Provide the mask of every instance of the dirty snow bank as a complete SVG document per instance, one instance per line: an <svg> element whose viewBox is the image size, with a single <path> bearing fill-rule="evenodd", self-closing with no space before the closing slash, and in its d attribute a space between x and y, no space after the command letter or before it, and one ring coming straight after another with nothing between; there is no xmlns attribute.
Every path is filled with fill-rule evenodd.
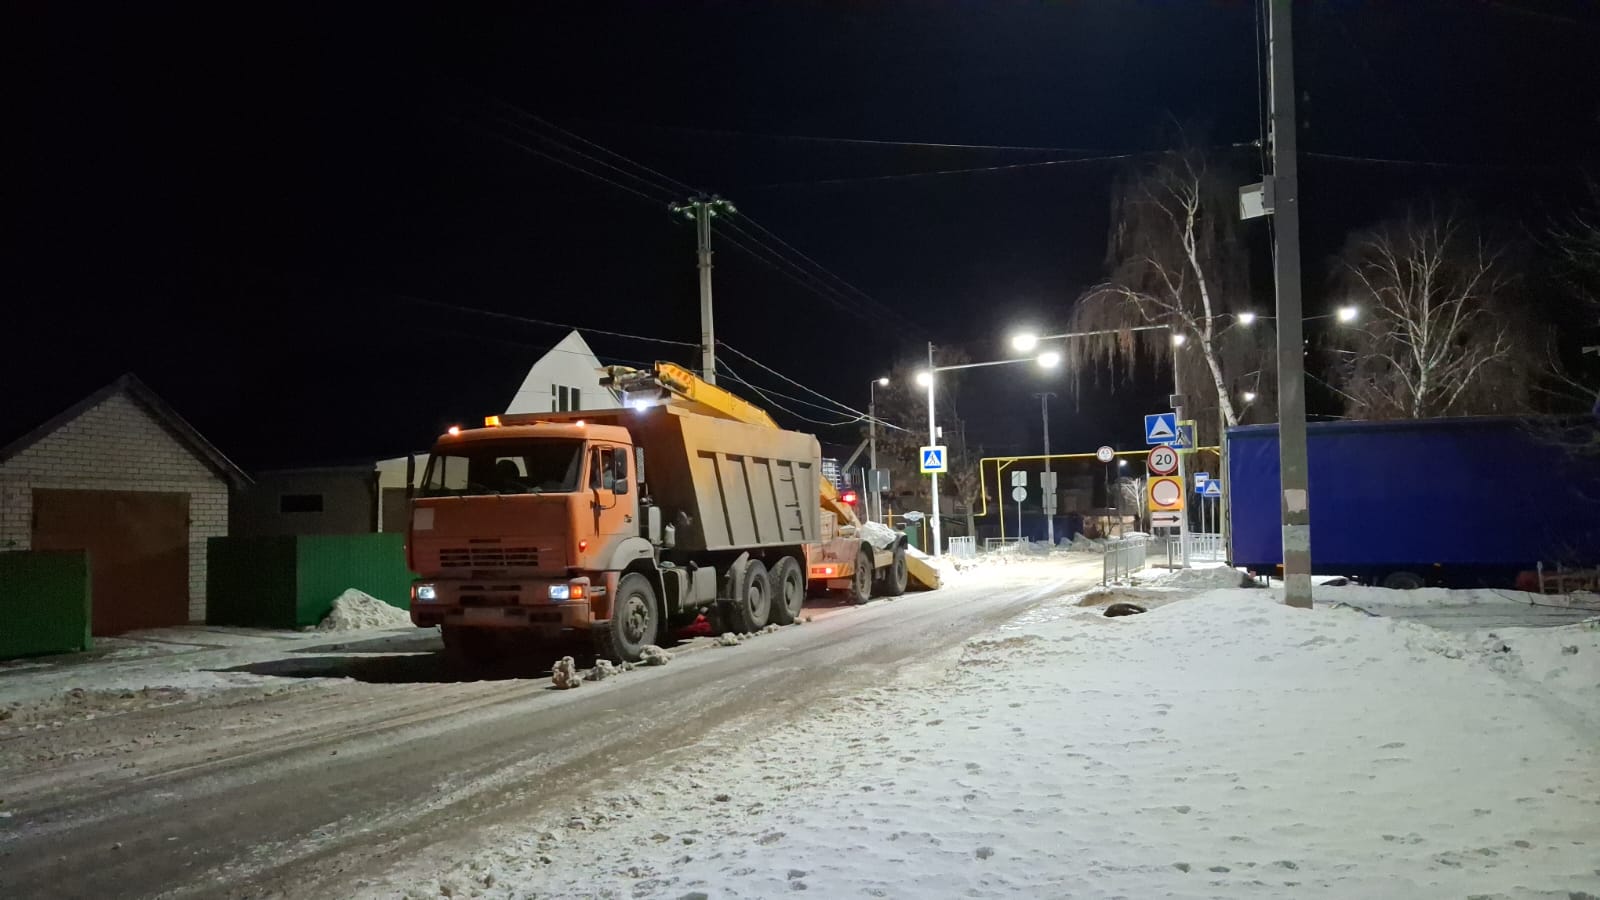
<svg viewBox="0 0 1600 900"><path fill-rule="evenodd" d="M1600 658L1600 631L1574 627L1529 635L1465 636L1343 609L1291 610L1260 589L1207 592L1136 617L1107 619L1064 598L884 683L819 707L781 729L752 735L733 722L616 794L575 800L571 815L473 836L460 857L365 888L368 896L774 896L804 889L812 896L907 897L1564 897L1600 893L1600 691L1576 667Z"/></svg>
<svg viewBox="0 0 1600 900"><path fill-rule="evenodd" d="M398 608L356 589L348 589L333 601L331 610L316 628L321 631L342 631L404 627L412 624L407 610Z"/></svg>

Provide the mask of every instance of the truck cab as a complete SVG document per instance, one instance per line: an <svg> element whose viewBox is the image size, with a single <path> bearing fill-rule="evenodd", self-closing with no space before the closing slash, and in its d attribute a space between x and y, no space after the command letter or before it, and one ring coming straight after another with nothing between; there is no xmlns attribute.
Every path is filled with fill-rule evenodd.
<svg viewBox="0 0 1600 900"><path fill-rule="evenodd" d="M518 630L551 639L590 629L596 620L609 620L617 572L633 560L652 556L652 544L640 533L638 460L627 428L575 421L452 430L436 442L414 500L407 549L410 568L421 577L413 585L411 615L416 626L442 626L447 646L491 643L497 631ZM485 648L473 647L467 654L481 657Z"/></svg>

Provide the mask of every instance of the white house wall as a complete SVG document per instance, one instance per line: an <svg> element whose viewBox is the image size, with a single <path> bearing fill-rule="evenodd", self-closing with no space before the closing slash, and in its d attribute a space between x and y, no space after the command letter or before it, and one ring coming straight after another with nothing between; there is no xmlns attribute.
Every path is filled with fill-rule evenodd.
<svg viewBox="0 0 1600 900"><path fill-rule="evenodd" d="M204 621L206 604L207 539L228 534L228 484L124 393L114 393L0 465L0 548L31 549L32 495L35 489L169 492L189 494L188 566L189 570L189 620Z"/></svg>
<svg viewBox="0 0 1600 900"><path fill-rule="evenodd" d="M610 409L618 406L609 391L601 387L598 373L601 363L578 332L573 331L534 364L506 410L508 414L554 412L553 387L577 388L580 393L580 409Z"/></svg>

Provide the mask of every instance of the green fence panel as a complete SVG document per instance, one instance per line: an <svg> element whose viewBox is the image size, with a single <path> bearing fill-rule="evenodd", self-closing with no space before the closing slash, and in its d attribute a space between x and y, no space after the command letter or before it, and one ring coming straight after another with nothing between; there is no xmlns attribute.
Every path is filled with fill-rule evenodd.
<svg viewBox="0 0 1600 900"><path fill-rule="evenodd" d="M0 551L0 623L0 659L89 650L92 643L90 631L91 613L90 563L85 551Z"/></svg>
<svg viewBox="0 0 1600 900"><path fill-rule="evenodd" d="M401 609L409 609L410 586L414 578L406 567L403 533L373 533L350 535L303 536L297 539L297 580L296 626L315 626L328 614L335 599L346 590L354 588Z"/></svg>
<svg viewBox="0 0 1600 900"><path fill-rule="evenodd" d="M208 539L207 613L207 624L245 627L296 628L296 537L225 537Z"/></svg>

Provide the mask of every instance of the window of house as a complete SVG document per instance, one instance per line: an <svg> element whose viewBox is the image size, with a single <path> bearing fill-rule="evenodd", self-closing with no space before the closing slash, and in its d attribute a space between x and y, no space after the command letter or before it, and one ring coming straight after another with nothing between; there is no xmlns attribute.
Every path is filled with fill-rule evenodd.
<svg viewBox="0 0 1600 900"><path fill-rule="evenodd" d="M280 513L321 513L324 509L324 499L322 494L286 494L280 496Z"/></svg>
<svg viewBox="0 0 1600 900"><path fill-rule="evenodd" d="M582 409L581 404L580 390L575 387L552 385L552 411L559 412L574 411Z"/></svg>

